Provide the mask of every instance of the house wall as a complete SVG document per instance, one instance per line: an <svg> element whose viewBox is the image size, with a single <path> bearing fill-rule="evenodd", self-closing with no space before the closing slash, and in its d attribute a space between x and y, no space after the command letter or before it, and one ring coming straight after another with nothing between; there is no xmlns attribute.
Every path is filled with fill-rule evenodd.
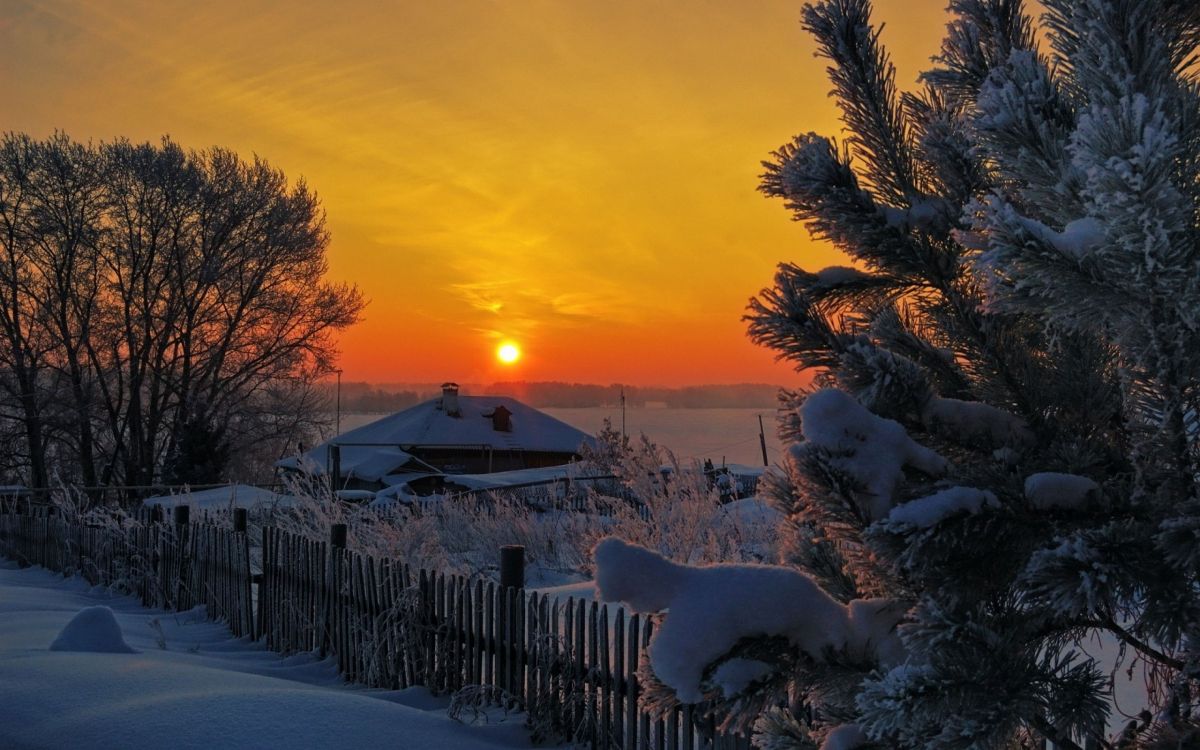
<svg viewBox="0 0 1200 750"><path fill-rule="evenodd" d="M466 448L406 448L407 452L434 467L448 474L481 474L522 469L550 467L564 465L580 458L579 454L564 452L534 451L489 451L480 447ZM339 483L338 489L378 491L386 486L381 482L352 478ZM283 469L284 474L299 473L293 469Z"/></svg>

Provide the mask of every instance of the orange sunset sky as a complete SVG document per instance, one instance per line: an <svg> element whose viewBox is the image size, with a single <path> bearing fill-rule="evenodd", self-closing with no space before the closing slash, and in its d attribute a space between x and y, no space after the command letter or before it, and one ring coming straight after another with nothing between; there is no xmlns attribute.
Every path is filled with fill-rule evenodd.
<svg viewBox="0 0 1200 750"><path fill-rule="evenodd" d="M810 130L837 136L839 127L823 69L798 21L799 0L726 2L629 0L336 2L0 0L0 128L43 137L58 129L79 140L172 138L187 147L224 146L266 158L293 178L302 176L318 191L329 218L331 275L357 283L370 301L365 320L341 338L343 378L383 382L516 379L671 385L753 381L789 384L799 381L789 366L748 342L741 318L748 298L770 283L776 263L790 259L813 269L840 261L833 249L811 241L780 204L755 192L761 159L795 134ZM936 49L945 23L944 0L876 0L901 87L909 87ZM494 351L502 339L519 342L524 355L512 365L499 364Z"/></svg>

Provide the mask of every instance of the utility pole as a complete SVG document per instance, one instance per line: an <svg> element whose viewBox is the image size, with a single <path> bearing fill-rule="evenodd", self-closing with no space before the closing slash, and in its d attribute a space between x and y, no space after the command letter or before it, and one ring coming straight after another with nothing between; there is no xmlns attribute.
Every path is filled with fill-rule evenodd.
<svg viewBox="0 0 1200 750"><path fill-rule="evenodd" d="M622 420L621 422L622 428L621 432L624 439L626 436L626 399L624 386L622 386L620 395L621 413Z"/></svg>
<svg viewBox="0 0 1200 750"><path fill-rule="evenodd" d="M336 390L335 436L340 435L341 389L341 382L342 370L340 369L335 370L337 379Z"/></svg>
<svg viewBox="0 0 1200 750"><path fill-rule="evenodd" d="M769 468L769 462L767 452L767 448L765 440L765 431L763 425L762 415L758 414L758 419L760 427L760 444L764 466Z"/></svg>

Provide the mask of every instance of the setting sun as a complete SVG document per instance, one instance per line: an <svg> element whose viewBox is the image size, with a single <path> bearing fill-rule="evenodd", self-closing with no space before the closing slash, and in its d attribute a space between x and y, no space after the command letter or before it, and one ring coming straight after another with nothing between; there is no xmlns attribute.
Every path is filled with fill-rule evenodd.
<svg viewBox="0 0 1200 750"><path fill-rule="evenodd" d="M233 0L179 5L133 0L120 6L76 0L0 3L0 70L21 72L0 76L4 129L44 137L61 130L80 142L124 136L139 144L169 134L185 147L226 146L247 159L258 153L293 180L302 177L317 191L328 217L330 278L357 285L371 302L362 322L336 337L347 380L433 382L448 373L472 374L478 358L501 365L478 344L480 332L501 331L538 352L517 359L537 380L686 385L759 381L794 386L806 380L747 339L742 316L748 298L770 282L785 257L815 268L846 262L829 245L815 242L757 189L762 159L797 132L837 133L841 125L821 67L805 64L816 47L798 23L803 0L697 3L566 3L542 0L513 4L468 0L458 3L289 2L287 14ZM900 85L911 84L937 48L946 19L943 0L875 0L879 21L887 24ZM384 342L400 337L409 353L401 373Z"/></svg>
<svg viewBox="0 0 1200 750"><path fill-rule="evenodd" d="M502 362L506 364L511 364L516 362L520 356L520 350L514 343L504 343L497 350L497 358Z"/></svg>

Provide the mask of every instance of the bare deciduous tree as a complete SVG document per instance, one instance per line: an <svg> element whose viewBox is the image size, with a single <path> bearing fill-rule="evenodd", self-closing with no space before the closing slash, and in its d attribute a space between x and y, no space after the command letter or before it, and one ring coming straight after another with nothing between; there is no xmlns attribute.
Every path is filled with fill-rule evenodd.
<svg viewBox="0 0 1200 750"><path fill-rule="evenodd" d="M207 482L251 473L246 457L277 455L282 444L313 426L320 408L312 383L331 370L336 354L332 335L357 321L365 302L354 286L326 282L328 235L318 197L301 181L295 184L260 158L248 162L229 150L187 151L166 138L159 145L128 143L79 144L60 134L40 142L18 133L0 138L0 409L0 419L23 436L26 481L44 487L53 474L91 486L102 484L144 485L164 480Z"/></svg>

